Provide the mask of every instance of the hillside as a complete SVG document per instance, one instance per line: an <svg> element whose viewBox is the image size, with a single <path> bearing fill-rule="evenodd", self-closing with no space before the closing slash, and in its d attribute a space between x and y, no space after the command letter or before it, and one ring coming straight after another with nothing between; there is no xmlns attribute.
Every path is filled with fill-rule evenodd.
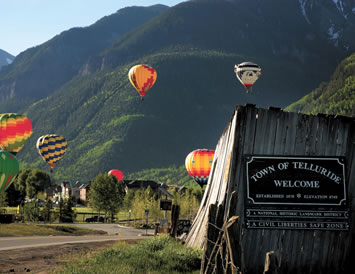
<svg viewBox="0 0 355 274"><path fill-rule="evenodd" d="M7 52L1 49L0 50L0 71L3 66L11 64L15 57L10 54Z"/></svg>
<svg viewBox="0 0 355 274"><path fill-rule="evenodd" d="M341 115L355 117L355 53L343 61L336 69L334 73L333 73L329 82L322 83L319 88L316 89L296 102L287 107L285 110L295 112L300 112L309 114L326 113L326 114Z"/></svg>
<svg viewBox="0 0 355 274"><path fill-rule="evenodd" d="M0 112L23 112L26 107L31 103L46 97L67 82L80 73L84 63L130 31L169 8L163 5L156 5L149 7L132 7L124 8L109 16L106 16L90 26L81 28L75 28L62 32L43 44L29 49L19 54L11 65L0 71Z"/></svg>
<svg viewBox="0 0 355 274"><path fill-rule="evenodd" d="M276 4L277 9L271 7L267 1L221 1L201 0L183 3L172 8L138 28L116 42L99 55L88 62L91 71L114 68L144 56L159 52L174 52L194 50L211 50L242 55L259 64L265 73L258 83L260 93L255 101L258 105L267 106L271 105L286 106L316 87L330 75L334 68L351 50L355 50L355 37L343 42L339 36L336 47L328 33L324 31L324 25L317 21L328 17L333 13L338 14L338 10L327 10L327 13L315 13L313 6L314 23L310 24L306 19L298 1L286 1L278 0ZM355 17L352 12L348 17L347 24L355 24ZM238 60L231 60L231 70ZM217 70L210 73L219 73ZM296 12L290 13L290 9Z"/></svg>
<svg viewBox="0 0 355 274"><path fill-rule="evenodd" d="M337 64L355 48L355 38L342 40L340 36L336 46L320 25L307 22L299 1L279 1L275 8L258 0L243 2L249 4L241 5L239 1L207 1L199 0L180 4L167 10L131 31L81 63L77 73L47 94L27 107L24 111L33 123L33 135L17 156L22 167L36 167L48 171L48 168L39 156L35 148L36 140L43 134L54 133L62 135L68 140L68 151L62 160L56 165L53 177L60 180L90 180L99 173L115 168L121 169L126 174L133 174L143 170L177 166L183 166L187 153L198 148L214 148L225 126L233 113L236 104L254 103L260 106L287 106L318 86L330 76ZM158 81L147 94L144 101L140 101L138 94L128 81L127 74L131 66L141 63L152 65L158 71ZM233 65L247 60L254 61L262 67L263 73L253 88L253 93L246 94L233 72ZM6 110L18 105L19 98L11 102L6 99ZM331 13L323 15L337 15L339 11L324 8ZM41 79L37 79L37 86L41 87ZM296 11L289 15L289 10Z"/></svg>
<svg viewBox="0 0 355 274"><path fill-rule="evenodd" d="M151 55L140 61L154 66L158 72L158 81L142 101L127 79L127 73L131 65L119 67L112 71L96 73L94 77L78 77L51 96L31 106L26 114L33 121L34 133L18 156L19 160L26 162L26 166L48 169L38 156L35 147L36 140L45 132L51 132L55 127L55 132L64 136L68 141L69 149L65 157L56 167L56 176L72 174L76 177L88 179L101 171L117 168L122 169L125 173L147 168L166 167L175 164L181 165L190 151L201 146L214 148L219 137L233 111L236 101L246 97L244 90L235 88L237 80L226 73L224 78L218 79L213 75L205 79L203 83L199 81L190 81L188 89L185 82L186 73L177 73L169 69L173 64L176 68L182 68L188 60L191 68L185 71L195 70L199 73L193 75L202 80L212 66L216 70L228 69L228 60L232 57L215 52L189 52L187 53ZM210 87L219 79L232 89L232 93ZM234 60L241 57L232 56ZM168 90L165 86L172 86ZM192 89L200 92L191 92Z"/></svg>

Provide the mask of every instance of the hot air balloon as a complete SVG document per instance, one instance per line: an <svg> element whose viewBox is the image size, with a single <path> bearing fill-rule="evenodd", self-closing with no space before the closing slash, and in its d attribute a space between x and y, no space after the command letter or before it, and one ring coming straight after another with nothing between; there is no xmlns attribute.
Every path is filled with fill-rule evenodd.
<svg viewBox="0 0 355 274"><path fill-rule="evenodd" d="M254 63L250 62L243 62L243 63L236 65L235 64L234 71L239 81L243 84L246 89L247 94L249 92L248 91L252 92L252 87L253 85L260 76L261 74L261 70L260 66Z"/></svg>
<svg viewBox="0 0 355 274"><path fill-rule="evenodd" d="M6 190L11 184L18 173L19 171L19 165L17 160L15 156L9 152L2 150L0 150L0 194L6 191Z"/></svg>
<svg viewBox="0 0 355 274"><path fill-rule="evenodd" d="M189 153L185 160L185 166L190 176L193 177L194 181L198 183L201 187L205 184L207 184L208 179L211 168L214 155L214 150L204 149L198 149Z"/></svg>
<svg viewBox="0 0 355 274"><path fill-rule="evenodd" d="M123 172L119 170L115 169L111 170L108 172L108 175L114 175L117 179L118 181L122 181L123 179Z"/></svg>
<svg viewBox="0 0 355 274"><path fill-rule="evenodd" d="M140 95L142 100L147 92L154 84L157 78L157 73L155 69L149 66L142 64L138 65L136 65L132 67L129 71L128 76L130 81L133 86L138 92Z"/></svg>
<svg viewBox="0 0 355 274"><path fill-rule="evenodd" d="M64 137L54 134L47 134L49 135L44 135L39 138L36 145L38 151L41 156L47 163L50 167L52 172L53 169L56 164L63 156L67 149L67 143Z"/></svg>
<svg viewBox="0 0 355 274"><path fill-rule="evenodd" d="M4 113L0 115L0 148L4 150L8 151L14 154L14 155L21 150L26 141L28 140L32 133L32 124L30 120L25 116L20 114L12 113Z"/></svg>

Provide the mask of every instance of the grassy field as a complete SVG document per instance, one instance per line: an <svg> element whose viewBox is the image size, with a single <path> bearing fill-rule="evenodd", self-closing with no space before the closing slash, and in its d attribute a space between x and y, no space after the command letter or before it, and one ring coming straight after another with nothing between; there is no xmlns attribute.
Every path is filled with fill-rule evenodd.
<svg viewBox="0 0 355 274"><path fill-rule="evenodd" d="M51 225L29 224L25 224L13 223L11 224L0 224L0 237L13 236L49 236L47 235L57 236L62 235L60 236L69 235L75 236L86 235L91 235L106 234L106 232L81 228L75 226L65 225Z"/></svg>
<svg viewBox="0 0 355 274"><path fill-rule="evenodd" d="M73 207L74 212L76 212L76 217L75 221L76 223L80 223L85 222L85 219L89 217L96 216L104 216L104 212L99 212L96 210L90 207ZM119 213L115 215L115 217L116 221L123 220L127 220L129 216L129 212L127 211L120 211ZM17 212L17 207L1 207L0 209L0 213L4 212L8 214L16 214ZM58 213L59 209L59 208L54 206L53 211Z"/></svg>
<svg viewBox="0 0 355 274"><path fill-rule="evenodd" d="M172 238L168 236L161 236L144 240L136 244L128 244L124 242L119 242L112 248L96 253L89 253L80 258L72 259L63 268L55 270L51 273L59 274L74 273L112 273L125 274L148 273L153 274L164 273L193 273L195 274L200 273L202 250L196 249L188 248L177 242Z"/></svg>
<svg viewBox="0 0 355 274"><path fill-rule="evenodd" d="M85 222L85 218L93 216L100 216L98 215L104 216L104 212L98 212L94 209L89 207L74 207L73 209L76 213L76 222ZM116 221L121 220L127 220L129 215L128 211L120 211L115 215Z"/></svg>

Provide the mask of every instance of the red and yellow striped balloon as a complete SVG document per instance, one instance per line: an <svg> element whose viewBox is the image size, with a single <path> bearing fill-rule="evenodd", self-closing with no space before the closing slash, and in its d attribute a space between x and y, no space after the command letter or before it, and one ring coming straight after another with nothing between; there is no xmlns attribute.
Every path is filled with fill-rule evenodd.
<svg viewBox="0 0 355 274"><path fill-rule="evenodd" d="M25 116L20 114L12 113L4 113L0 115L0 148L9 152L16 153L20 151L25 143L30 137L32 133L32 124L30 120Z"/></svg>
<svg viewBox="0 0 355 274"><path fill-rule="evenodd" d="M129 79L134 88L137 90L140 95L142 100L145 95L148 91L154 84L156 81L157 77L157 73L155 69L149 66L142 64L138 65L136 65L131 68L128 74Z"/></svg>
<svg viewBox="0 0 355 274"><path fill-rule="evenodd" d="M214 155L214 150L204 149L198 149L189 153L185 160L185 166L190 176L198 183L202 186L203 184L207 184L208 179L210 172Z"/></svg>

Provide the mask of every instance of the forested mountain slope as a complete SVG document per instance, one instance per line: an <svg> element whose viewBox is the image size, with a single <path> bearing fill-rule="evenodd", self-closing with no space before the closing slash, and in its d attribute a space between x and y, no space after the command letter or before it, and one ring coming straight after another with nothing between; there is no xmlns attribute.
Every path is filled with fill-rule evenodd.
<svg viewBox="0 0 355 274"><path fill-rule="evenodd" d="M343 115L355 117L355 53L354 53L343 61L336 69L329 82L325 82L320 85L320 87L314 90L309 94L303 97L303 98L287 107L286 110L295 112L312 113L312 114L323 113L337 115Z"/></svg>

